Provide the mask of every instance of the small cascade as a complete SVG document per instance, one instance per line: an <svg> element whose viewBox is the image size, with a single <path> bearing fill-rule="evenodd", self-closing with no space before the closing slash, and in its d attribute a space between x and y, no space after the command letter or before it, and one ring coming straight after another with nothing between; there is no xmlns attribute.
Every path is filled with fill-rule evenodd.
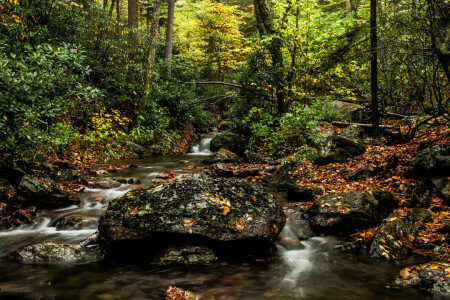
<svg viewBox="0 0 450 300"><path fill-rule="evenodd" d="M213 138L203 138L201 141L191 147L191 151L190 154L193 155L209 155L213 152L210 151L210 143L212 139Z"/></svg>

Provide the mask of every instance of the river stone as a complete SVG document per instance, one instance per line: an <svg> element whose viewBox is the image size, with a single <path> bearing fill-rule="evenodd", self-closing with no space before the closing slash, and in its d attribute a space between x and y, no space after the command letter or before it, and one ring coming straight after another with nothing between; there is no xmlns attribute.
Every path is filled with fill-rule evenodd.
<svg viewBox="0 0 450 300"><path fill-rule="evenodd" d="M396 285L408 287L414 287L431 294L449 296L450 294L450 264L443 262L430 262L428 263L414 266L410 266L402 270L395 280Z"/></svg>
<svg viewBox="0 0 450 300"><path fill-rule="evenodd" d="M427 223L432 221L432 216L428 209L422 208L410 208L408 211L407 215L407 219L411 222L414 223L418 222Z"/></svg>
<svg viewBox="0 0 450 300"><path fill-rule="evenodd" d="M244 152L244 155L245 161L249 163L263 163L264 161L264 159L262 155L256 152L255 152L248 150Z"/></svg>
<svg viewBox="0 0 450 300"><path fill-rule="evenodd" d="M79 178L77 171L73 169L63 169L61 170L60 170L54 174L54 179L61 182L64 181L70 181L75 180Z"/></svg>
<svg viewBox="0 0 450 300"><path fill-rule="evenodd" d="M421 174L438 177L439 175L446 176L450 175L450 145L445 145L441 147L433 146L429 147L424 150L414 159L412 164L417 171Z"/></svg>
<svg viewBox="0 0 450 300"><path fill-rule="evenodd" d="M287 198L288 202L304 202L315 201L317 197L323 194L323 189L319 187L313 187L303 186L295 184L292 184L288 186Z"/></svg>
<svg viewBox="0 0 450 300"><path fill-rule="evenodd" d="M280 190L288 190L295 182L301 178L292 176L294 172L303 162L295 161L288 161L283 166L274 172L269 176L268 175L267 183L269 187L274 188Z"/></svg>
<svg viewBox="0 0 450 300"><path fill-rule="evenodd" d="M239 156L238 156L234 153L224 148L221 148L220 150L212 154L203 160L202 163L206 164L225 163L230 163L239 162L240 160Z"/></svg>
<svg viewBox="0 0 450 300"><path fill-rule="evenodd" d="M23 203L29 206L33 205L39 208L57 208L80 204L80 200L77 194L58 189L56 185L53 183L43 179L39 180L30 176L26 175L19 184L17 189L18 191L18 200Z"/></svg>
<svg viewBox="0 0 450 300"><path fill-rule="evenodd" d="M431 178L431 180L433 184L436 188L441 196L448 201L450 201L450 177L433 177L435 178Z"/></svg>
<svg viewBox="0 0 450 300"><path fill-rule="evenodd" d="M364 137L365 133L364 129L360 126L356 125L351 125L345 129L339 134L342 136L351 139L360 139Z"/></svg>
<svg viewBox="0 0 450 300"><path fill-rule="evenodd" d="M14 196L16 192L14 188L6 179L0 178L0 202L7 202L10 198Z"/></svg>
<svg viewBox="0 0 450 300"><path fill-rule="evenodd" d="M343 174L343 178L347 181L365 179L370 178L376 176L382 172L384 170L381 168L376 167L374 168L368 168L362 169L358 171L350 171L346 172Z"/></svg>
<svg viewBox="0 0 450 300"><path fill-rule="evenodd" d="M410 248L418 233L418 228L413 224L405 219L401 219L396 217L392 217L385 222L377 231L371 244L369 250L369 256L372 258L394 260L399 260L407 258L410 252Z"/></svg>
<svg viewBox="0 0 450 300"><path fill-rule="evenodd" d="M121 183L109 178L107 178L105 179L100 181L92 182L90 185L91 188L104 189L108 189L117 188L121 186Z"/></svg>
<svg viewBox="0 0 450 300"><path fill-rule="evenodd" d="M224 131L213 138L210 143L210 149L212 152L216 152L222 148L224 148L240 156L244 156L246 145L247 147L248 140L245 136L240 134L234 133L230 131Z"/></svg>
<svg viewBox="0 0 450 300"><path fill-rule="evenodd" d="M14 261L20 262L24 264L62 264L71 263L77 261L81 256L80 251L76 247L69 245L65 244L61 244L50 242L45 242L25 247L21 249L17 250L10 254L9 258Z"/></svg>
<svg viewBox="0 0 450 300"><path fill-rule="evenodd" d="M389 192L382 190L373 190L363 193L359 191L344 193L334 193L328 194L316 200L312 207L307 210L306 214L311 228L317 233L336 234L350 234L362 229L364 229L379 225L383 219L387 217L393 210L397 203L393 195Z"/></svg>
<svg viewBox="0 0 450 300"><path fill-rule="evenodd" d="M363 144L358 140L354 140L341 136L337 136L335 133L326 137L324 141L319 145L318 150L318 156L314 162L320 165L324 165L332 163L343 163L347 162L347 159L352 158L365 153L365 148Z"/></svg>
<svg viewBox="0 0 450 300"><path fill-rule="evenodd" d="M226 251L230 254L241 254L247 252L261 252L271 247L279 232L283 229L286 219L282 207L276 198L262 188L252 186L243 182L232 181L219 179L203 180L183 178L155 187L149 187L130 192L110 202L107 210L101 217L99 221L99 241L104 248L129 248L129 243L133 241L139 244L143 251L174 244L185 245L205 245L215 250Z"/></svg>
<svg viewBox="0 0 450 300"><path fill-rule="evenodd" d="M172 265L176 264L178 265L183 264L187 265L198 264L206 264L217 261L218 257L214 253L212 250L207 247L203 246L186 246L182 247L169 247L163 250L161 254L156 257L153 264L162 265Z"/></svg>
<svg viewBox="0 0 450 300"><path fill-rule="evenodd" d="M90 216L89 216L77 214L75 215L67 215L55 222L56 228L58 230L76 230L89 229L93 229L97 228L97 224L98 224L97 218Z"/></svg>

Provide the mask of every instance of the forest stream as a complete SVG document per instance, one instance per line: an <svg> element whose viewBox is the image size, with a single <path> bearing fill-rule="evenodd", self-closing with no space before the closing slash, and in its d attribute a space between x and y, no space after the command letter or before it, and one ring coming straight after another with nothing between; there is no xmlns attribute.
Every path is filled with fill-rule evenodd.
<svg viewBox="0 0 450 300"><path fill-rule="evenodd" d="M391 283L402 266L392 263L369 260L363 253L364 249L337 250L345 241L330 236L322 237L317 236L307 228L307 222L301 219L297 213L285 207L287 223L280 235L273 256L267 260L255 259L245 262L220 262L196 266L158 267L115 260L101 260L96 251L81 262L67 265L25 265L9 262L8 256L13 250L36 242L51 241L75 244L96 231L98 224L97 220L106 209L109 201L136 188L138 184L123 184L119 187L110 189L94 189L88 188L81 193L82 206L45 211L35 223L0 232L0 285L1 299L163 299L165 290L171 285L190 290L202 299L433 299L413 289L400 289ZM144 160L116 161L117 165L135 163L139 168L130 168L108 176L132 178L142 186L154 185L165 170L170 170L179 177L201 177L201 168L189 168L190 165L201 166L201 160L209 153L209 139L205 139L193 146L189 154L156 157ZM57 230L56 225L63 216L79 214L92 216L81 230ZM277 193L280 202L285 206L286 200Z"/></svg>

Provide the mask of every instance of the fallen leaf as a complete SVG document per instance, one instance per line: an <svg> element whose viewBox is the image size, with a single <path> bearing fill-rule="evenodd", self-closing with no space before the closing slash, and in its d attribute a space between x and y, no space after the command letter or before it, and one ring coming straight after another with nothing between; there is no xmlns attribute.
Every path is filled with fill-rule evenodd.
<svg viewBox="0 0 450 300"><path fill-rule="evenodd" d="M277 226L274 224L273 226L275 229L275 233L278 234L279 230Z"/></svg>
<svg viewBox="0 0 450 300"><path fill-rule="evenodd" d="M134 208L132 212L132 214L136 214L138 210L138 206Z"/></svg>
<svg viewBox="0 0 450 300"><path fill-rule="evenodd" d="M338 209L339 212L343 214L347 213L349 210L348 208L344 206L340 206Z"/></svg>
<svg viewBox="0 0 450 300"><path fill-rule="evenodd" d="M435 263L433 263L428 267L433 270L439 269L439 265Z"/></svg>
<svg viewBox="0 0 450 300"><path fill-rule="evenodd" d="M326 223L328 226L334 219L333 218L329 218Z"/></svg>
<svg viewBox="0 0 450 300"><path fill-rule="evenodd" d="M229 213L230 209L228 206L224 206L223 209L222 213L224 214L222 215L227 215Z"/></svg>
<svg viewBox="0 0 450 300"><path fill-rule="evenodd" d="M256 197L253 195L250 196L250 197L252 200L256 202Z"/></svg>
<svg viewBox="0 0 450 300"><path fill-rule="evenodd" d="M405 281L410 275L410 273L406 268L400 271L400 275Z"/></svg>
<svg viewBox="0 0 450 300"><path fill-rule="evenodd" d="M340 201L335 204L336 206L340 206L344 204L342 203L344 202Z"/></svg>
<svg viewBox="0 0 450 300"><path fill-rule="evenodd" d="M245 227L245 222L244 218L241 217L239 220L237 220L235 225L236 229L240 230L241 232Z"/></svg>

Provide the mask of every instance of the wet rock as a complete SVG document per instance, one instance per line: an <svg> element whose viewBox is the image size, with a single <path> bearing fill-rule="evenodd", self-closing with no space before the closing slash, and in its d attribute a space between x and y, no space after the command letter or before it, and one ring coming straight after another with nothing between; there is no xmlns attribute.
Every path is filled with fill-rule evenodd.
<svg viewBox="0 0 450 300"><path fill-rule="evenodd" d="M15 193L16 193L15 189L6 179L0 178L0 202L6 202L11 199L10 198L14 197Z"/></svg>
<svg viewBox="0 0 450 300"><path fill-rule="evenodd" d="M55 161L57 162L52 163L60 169L75 169L74 165L72 163L65 161Z"/></svg>
<svg viewBox="0 0 450 300"><path fill-rule="evenodd" d="M220 131L225 131L229 129L230 127L230 122L228 121L221 121L220 124L219 124L217 129Z"/></svg>
<svg viewBox="0 0 450 300"><path fill-rule="evenodd" d="M187 160L179 160L178 163L181 164L187 164L190 162Z"/></svg>
<svg viewBox="0 0 450 300"><path fill-rule="evenodd" d="M435 178L431 178L431 180L433 184L441 196L448 201L450 201L450 177L433 177Z"/></svg>
<svg viewBox="0 0 450 300"><path fill-rule="evenodd" d="M43 162L42 164L41 162L41 168L46 171L51 171L53 167L52 166L51 164L47 162Z"/></svg>
<svg viewBox="0 0 450 300"><path fill-rule="evenodd" d="M90 185L91 188L104 189L108 189L117 188L121 186L121 183L109 178L107 178L105 179L100 181L92 182Z"/></svg>
<svg viewBox="0 0 450 300"><path fill-rule="evenodd" d="M430 212L427 209L423 208L410 208L408 211L407 218L410 222L414 223L418 222L427 223L432 221L432 216Z"/></svg>
<svg viewBox="0 0 450 300"><path fill-rule="evenodd" d="M65 181L71 181L75 180L79 178L77 171L73 169L64 169L60 170L54 174L54 178L55 180L60 182Z"/></svg>
<svg viewBox="0 0 450 300"><path fill-rule="evenodd" d="M20 209L12 205L0 205L0 230L10 229L11 228L20 226L24 224L32 224L33 220L36 215L36 207L31 207L27 209Z"/></svg>
<svg viewBox="0 0 450 300"><path fill-rule="evenodd" d="M3 163L1 164L0 165L0 178L4 178L8 180L8 182L14 186L18 185L22 179L22 177L26 175L25 171L15 165L16 164L10 163Z"/></svg>
<svg viewBox="0 0 450 300"><path fill-rule="evenodd" d="M45 242L25 247L14 252L10 254L9 258L14 261L16 261L25 264L62 264L71 263L77 261L81 256L80 251L73 246L65 244L61 244L50 242Z"/></svg>
<svg viewBox="0 0 450 300"><path fill-rule="evenodd" d="M249 163L260 163L264 162L264 159L262 155L256 152L255 152L248 150L244 152L244 155L245 161Z"/></svg>
<svg viewBox="0 0 450 300"><path fill-rule="evenodd" d="M287 198L288 202L304 202L315 201L317 197L323 194L323 189L319 187L313 187L303 186L295 184L292 184L288 186L287 194Z"/></svg>
<svg viewBox="0 0 450 300"><path fill-rule="evenodd" d="M129 168L138 168L138 165L136 164L131 164L130 163Z"/></svg>
<svg viewBox="0 0 450 300"><path fill-rule="evenodd" d="M231 170L226 169L221 163L218 163L211 165L210 169L216 176L221 177L230 178L228 177L233 177L233 171Z"/></svg>
<svg viewBox="0 0 450 300"><path fill-rule="evenodd" d="M382 168L365 168L367 169L362 169L358 171L351 171L344 173L343 177L346 181L365 179L370 178L376 176L383 171Z"/></svg>
<svg viewBox="0 0 450 300"><path fill-rule="evenodd" d="M95 171L96 176L106 176L110 174L108 171L101 169L99 169Z"/></svg>
<svg viewBox="0 0 450 300"><path fill-rule="evenodd" d="M335 233L348 234L353 233L360 229L364 229L379 225L383 219L387 217L393 210L397 203L392 194L386 191L380 190L374 190L363 193L359 191L346 193L334 193L326 195L316 200L312 207L306 211L310 226L316 233L337 234Z"/></svg>
<svg viewBox="0 0 450 300"><path fill-rule="evenodd" d="M199 180L186 178L173 181L165 185L137 190L129 193L112 201L107 210L99 220L100 241L104 248L109 249L135 250L130 248L129 243L134 242L140 245L142 251L150 251L158 246L162 247L176 243L180 245L205 245L214 250L225 251L230 254L243 255L247 252L261 252L270 248L285 223L285 216L282 208L277 199L262 188L252 186L242 182L216 179L212 180Z"/></svg>
<svg viewBox="0 0 450 300"><path fill-rule="evenodd" d="M143 157L144 156L146 152L146 148L129 140L124 139L121 142L122 145L128 147L132 152L136 153L139 157Z"/></svg>
<svg viewBox="0 0 450 300"><path fill-rule="evenodd" d="M416 157L412 163L414 167L420 174L425 175L438 177L439 175L446 176L450 176L450 145L445 145L441 147L432 146L424 150Z"/></svg>
<svg viewBox="0 0 450 300"><path fill-rule="evenodd" d="M141 183L140 179L136 178L116 178L115 180L120 183L125 184L139 184Z"/></svg>
<svg viewBox="0 0 450 300"><path fill-rule="evenodd" d="M395 280L396 285L408 287L414 287L428 293L434 294L437 296L443 295L444 296L450 296L450 264L442 262L430 262L422 265L410 266L402 270Z"/></svg>
<svg viewBox="0 0 450 300"><path fill-rule="evenodd" d="M363 107L359 105L355 104L348 103L340 101L334 101L326 105L332 110L332 111L337 112L341 115L343 119L348 121L351 122L358 123L362 123L364 119L365 115L365 113Z"/></svg>
<svg viewBox="0 0 450 300"><path fill-rule="evenodd" d="M204 164L225 163L230 163L239 162L241 158L234 153L224 148L221 148L220 150L212 154L206 158L201 162Z"/></svg>
<svg viewBox="0 0 450 300"><path fill-rule="evenodd" d="M59 190L55 184L43 179L39 180L27 175L25 175L17 187L18 193L18 200L22 203L28 206L34 205L39 208L56 208L65 207L73 205L78 205L80 201L79 197L75 193Z"/></svg>
<svg viewBox="0 0 450 300"><path fill-rule="evenodd" d="M351 139L360 139L364 138L365 134L365 133L364 129L360 126L356 125L351 125L345 129L339 134L342 136Z"/></svg>
<svg viewBox="0 0 450 300"><path fill-rule="evenodd" d="M239 170L234 171L233 174L234 177L243 178L251 176L258 176L260 171L263 169L259 168L256 168L256 167L254 168L250 168Z"/></svg>
<svg viewBox="0 0 450 300"><path fill-rule="evenodd" d="M286 163L280 168L269 176L267 180L267 183L269 187L281 190L287 190L291 186L298 180L301 178L292 176L294 172L303 162L291 161Z"/></svg>
<svg viewBox="0 0 450 300"><path fill-rule="evenodd" d="M281 246L285 249L289 251L294 250L298 250L303 249L306 247L297 239L295 239L290 237L286 237L280 240L279 240L277 244Z"/></svg>
<svg viewBox="0 0 450 300"><path fill-rule="evenodd" d="M82 215L76 214L78 215L69 215L65 216L58 220L52 225L55 226L56 224L56 229L59 230L76 230L89 229L96 228L98 224L97 218L90 216Z"/></svg>
<svg viewBox="0 0 450 300"><path fill-rule="evenodd" d="M210 143L210 150L213 152L218 152L222 147L240 156L243 156L248 142L248 139L243 135L231 132L232 131L224 131L213 138Z"/></svg>
<svg viewBox="0 0 450 300"><path fill-rule="evenodd" d="M203 246L185 246L183 247L169 247L163 250L161 254L156 257L153 264L164 265L179 265L206 264L217 261L218 257L214 253L212 250L207 247Z"/></svg>
<svg viewBox="0 0 450 300"><path fill-rule="evenodd" d="M97 231L86 238L79 242L77 246L73 246L76 248L89 248L98 246L98 231Z"/></svg>
<svg viewBox="0 0 450 300"><path fill-rule="evenodd" d="M417 236L418 228L410 222L404 219L394 217L389 219L378 229L370 246L369 251L369 256L372 258L394 260L399 260L407 258L410 252L411 242L413 242Z"/></svg>
<svg viewBox="0 0 450 300"><path fill-rule="evenodd" d="M342 136L338 136L334 134L326 137L324 141L319 145L318 150L318 156L314 162L320 165L324 165L332 163L342 163L346 162L350 158L352 158L362 154L365 152L365 147L361 142L356 140L352 140Z"/></svg>

